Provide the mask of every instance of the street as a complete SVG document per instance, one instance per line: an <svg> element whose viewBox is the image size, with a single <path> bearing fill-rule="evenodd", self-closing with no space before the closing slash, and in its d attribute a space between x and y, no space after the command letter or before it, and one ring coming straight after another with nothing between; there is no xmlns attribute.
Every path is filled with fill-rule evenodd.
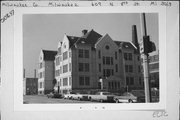
<svg viewBox="0 0 180 120"><path fill-rule="evenodd" d="M36 104L41 103L39 104L48 103L54 104L61 103L96 103L98 102L85 101L71 100L60 98L48 98L47 96L43 95L26 95L22 98L24 99L24 104Z"/></svg>

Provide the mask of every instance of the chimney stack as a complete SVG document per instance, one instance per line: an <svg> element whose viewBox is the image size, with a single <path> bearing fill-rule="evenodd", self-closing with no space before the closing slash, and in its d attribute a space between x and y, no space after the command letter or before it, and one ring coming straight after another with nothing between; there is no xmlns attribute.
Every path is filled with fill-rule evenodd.
<svg viewBox="0 0 180 120"><path fill-rule="evenodd" d="M25 78L25 69L23 69L23 78Z"/></svg>
<svg viewBox="0 0 180 120"><path fill-rule="evenodd" d="M137 32L136 25L133 25L132 28L132 42L137 48L139 52L139 46L138 41Z"/></svg>
<svg viewBox="0 0 180 120"><path fill-rule="evenodd" d="M34 69L34 78L36 78L36 69Z"/></svg>
<svg viewBox="0 0 180 120"><path fill-rule="evenodd" d="M85 29L83 30L82 31L82 36L83 36L89 31Z"/></svg>

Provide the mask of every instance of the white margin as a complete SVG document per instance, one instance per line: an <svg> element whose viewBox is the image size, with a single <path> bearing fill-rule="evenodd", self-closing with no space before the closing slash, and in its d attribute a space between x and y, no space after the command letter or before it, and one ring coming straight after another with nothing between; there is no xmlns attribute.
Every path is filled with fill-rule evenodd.
<svg viewBox="0 0 180 120"><path fill-rule="evenodd" d="M166 69L166 15L166 11L165 7L159 7L161 6L155 7L142 6L134 7L130 6L122 7L117 6L117 7L113 6L115 7L82 7L60 8L51 8L45 7L39 8L16 8L15 10L14 21L14 110L17 111L52 111L75 110L128 110L145 110L149 111L154 110L162 110L166 109L167 90L166 87L167 78ZM118 104L114 103L102 104L104 103L98 104L92 104L88 103L78 104L79 103L73 104L38 104L23 104L23 41L22 18L23 14L64 14L87 13L143 13L141 12L150 13L159 13L159 58L160 84L160 102L158 103L146 103L124 104Z"/></svg>

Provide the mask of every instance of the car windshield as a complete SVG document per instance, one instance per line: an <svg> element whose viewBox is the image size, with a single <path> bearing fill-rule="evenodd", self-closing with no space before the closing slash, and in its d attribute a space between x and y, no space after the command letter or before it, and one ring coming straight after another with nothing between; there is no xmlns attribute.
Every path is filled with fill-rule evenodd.
<svg viewBox="0 0 180 120"><path fill-rule="evenodd" d="M112 95L112 94L108 92L104 92L103 95Z"/></svg>

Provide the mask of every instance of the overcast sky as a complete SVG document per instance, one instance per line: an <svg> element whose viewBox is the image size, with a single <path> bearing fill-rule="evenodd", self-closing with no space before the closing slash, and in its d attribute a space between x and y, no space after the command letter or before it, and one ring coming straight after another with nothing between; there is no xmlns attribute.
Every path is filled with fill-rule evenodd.
<svg viewBox="0 0 180 120"><path fill-rule="evenodd" d="M38 65L38 60L40 53L40 49L53 50L57 50L58 41L62 41L64 34L75 36L80 36L82 35L81 31L84 29L90 30L92 29L102 35L108 33L113 40L122 41L132 41L132 25L137 25L138 37L139 42L141 38L140 18L140 14L135 13L129 14L131 13L120 13L114 14L109 14L50 14L52 15L44 14L33 14L23 15L23 65L26 70L26 77L34 77L34 69L37 69ZM158 14L154 13L152 14L146 14L147 32L150 36L152 41L155 43L158 50Z"/></svg>

